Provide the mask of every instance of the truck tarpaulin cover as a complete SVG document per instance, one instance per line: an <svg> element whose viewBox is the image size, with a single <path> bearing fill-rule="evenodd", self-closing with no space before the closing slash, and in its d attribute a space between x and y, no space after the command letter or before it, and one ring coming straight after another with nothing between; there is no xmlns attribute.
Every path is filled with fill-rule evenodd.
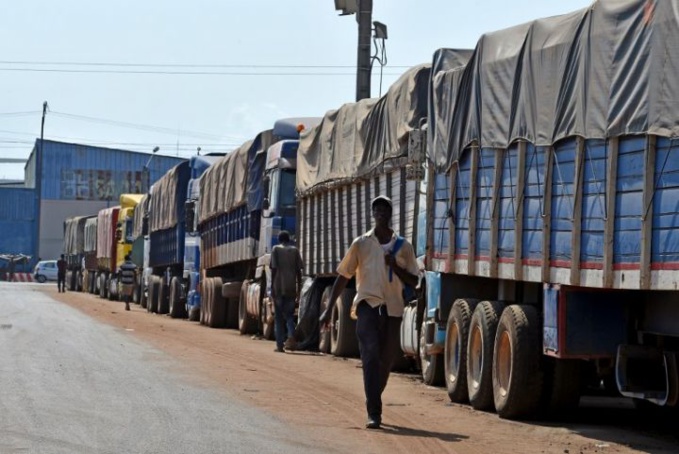
<svg viewBox="0 0 679 454"><path fill-rule="evenodd" d="M185 161L172 168L161 178L153 185L153 190L150 203L149 220L149 228L150 232L155 232L175 227L179 221L183 222L184 210L184 205L186 198L188 181L190 176L189 162Z"/></svg>
<svg viewBox="0 0 679 454"><path fill-rule="evenodd" d="M443 169L451 165L470 144L492 148L505 148L519 138L535 144L548 146L566 137L606 138L634 134L651 134L669 137L679 136L679 125L676 114L679 103L679 0L598 0L591 7L565 15L547 18L482 36L463 73L435 89L452 103L447 109L437 109L437 147L430 151L438 168Z"/></svg>
<svg viewBox="0 0 679 454"><path fill-rule="evenodd" d="M115 235L115 231L117 227L117 213L121 207L117 206L101 210L98 214L97 231L97 259L101 258L108 259L112 258L112 242Z"/></svg>
<svg viewBox="0 0 679 454"><path fill-rule="evenodd" d="M95 216L87 220L85 224L84 252L96 252L97 246L98 217Z"/></svg>
<svg viewBox="0 0 679 454"><path fill-rule="evenodd" d="M64 238L64 254L69 255L76 255L84 252L85 240L85 222L93 216L79 216L70 218L65 221Z"/></svg>
<svg viewBox="0 0 679 454"><path fill-rule="evenodd" d="M259 151L268 149L273 140L272 130L267 130L258 134L254 140L248 141L209 167L200 178L200 201L199 222L203 222L220 214L227 213L247 203L249 211L260 209L263 201L262 182L265 164L265 153L258 153Z"/></svg>
<svg viewBox="0 0 679 454"><path fill-rule="evenodd" d="M349 180L366 176L393 161L395 166L400 165L398 158L407 157L409 132L419 127L421 119L427 116L427 95L431 66L427 64L411 68L392 85L386 95L378 99L365 99L358 102L345 104L337 110L329 111L324 117L320 124L306 133L302 133L298 154L297 171L297 187L302 194L321 184L334 180Z"/></svg>
<svg viewBox="0 0 679 454"><path fill-rule="evenodd" d="M136 239L142 236L143 226L143 222L144 216L148 215L150 201L150 197L147 193L146 195L144 195L139 203L135 209L134 213L132 237Z"/></svg>

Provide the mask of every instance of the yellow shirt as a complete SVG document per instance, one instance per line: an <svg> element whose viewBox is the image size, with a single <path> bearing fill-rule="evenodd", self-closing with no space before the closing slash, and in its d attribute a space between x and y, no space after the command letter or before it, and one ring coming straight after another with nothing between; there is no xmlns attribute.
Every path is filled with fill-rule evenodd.
<svg viewBox="0 0 679 454"><path fill-rule="evenodd" d="M373 307L386 304L388 315L394 317L402 317L404 308L403 293L403 284L399 277L393 271L391 283L389 279L389 268L385 263L385 252L375 234L373 229L354 240L345 256L337 268L337 272L348 279L356 276L357 293L352 305L351 314L352 318L356 318L356 307L359 302L364 300ZM395 255L396 263L411 274L418 276L419 271L413 247L406 239Z"/></svg>

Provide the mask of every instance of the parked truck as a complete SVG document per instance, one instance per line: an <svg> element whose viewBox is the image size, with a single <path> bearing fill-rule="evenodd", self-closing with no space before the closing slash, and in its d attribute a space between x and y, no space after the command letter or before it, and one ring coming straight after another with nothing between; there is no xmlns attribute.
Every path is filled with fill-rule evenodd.
<svg viewBox="0 0 679 454"><path fill-rule="evenodd" d="M270 280L269 264L271 248L278 243L277 234L282 230L288 230L294 238L296 225L295 198L295 180L296 158L300 131L318 123L317 118L291 118L277 121L272 129L261 132L257 136L223 158L206 171L200 180L199 208L196 218L201 241L201 276L200 291L204 302L200 312L200 322L211 327L239 328L242 334L259 331L267 338L273 338L273 305L269 296Z"/></svg>
<svg viewBox="0 0 679 454"><path fill-rule="evenodd" d="M409 70L393 84L383 97L346 104L326 114L320 124L302 137L298 156L296 183L297 188L298 242L305 265L305 272L311 280L310 290L305 299L304 317L305 335L304 344L338 356L358 356L358 344L355 332L355 321L350 318L350 308L355 295L355 287L353 279L337 301L329 301L332 284L337 276L336 269L354 239L373 228L371 202L377 195L386 195L393 203L392 226L396 233L406 238L417 249L423 246L416 215L425 208L418 193L419 182L410 174L418 167L412 165L408 145L413 133L421 135L419 129L427 114L427 92L429 83L430 65L420 65ZM329 305L333 308L330 332L318 334L318 324L313 322Z"/></svg>
<svg viewBox="0 0 679 454"><path fill-rule="evenodd" d="M120 203L120 208L118 212L118 217L115 223L115 245L116 251L114 260L115 265L113 270L107 279L107 292L110 299L118 299L121 293L121 286L118 279L117 271L124 261L127 254L131 253L134 241L133 234L133 225L135 209L144 196L140 194L122 194L119 199Z"/></svg>
<svg viewBox="0 0 679 454"><path fill-rule="evenodd" d="M98 217L96 215L86 220L84 230L84 240L82 269L83 281L82 290L93 294L98 293L97 278L98 269L97 250Z"/></svg>
<svg viewBox="0 0 679 454"><path fill-rule="evenodd" d="M426 293L409 318L423 313L421 323L412 323L406 335L419 340L425 382L443 378L452 402L470 401L474 409L495 410L503 418L531 417L541 410L564 411L577 406L585 385L603 383L643 406L649 403L676 408L679 398L679 303L677 266L679 254L678 208L679 120L675 106L679 104L679 48L669 45L679 34L678 2L616 1L599 0L587 9L484 35L467 61L448 66L443 57L453 51L439 51L434 62L428 130Z"/></svg>
<svg viewBox="0 0 679 454"><path fill-rule="evenodd" d="M66 282L70 291L81 291L83 287L83 262L85 251L85 227L88 220L94 218L94 216L76 216L64 220L64 248L63 250L67 266Z"/></svg>
<svg viewBox="0 0 679 454"><path fill-rule="evenodd" d="M120 210L120 206L115 206L100 210L98 214L97 231L97 271L96 278L98 293L101 298L113 298L109 285L111 278L117 271L117 245L116 232Z"/></svg>

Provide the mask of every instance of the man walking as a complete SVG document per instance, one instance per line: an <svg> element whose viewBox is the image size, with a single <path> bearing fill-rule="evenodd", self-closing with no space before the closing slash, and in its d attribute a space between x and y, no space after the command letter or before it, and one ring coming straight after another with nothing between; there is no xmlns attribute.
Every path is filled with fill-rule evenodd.
<svg viewBox="0 0 679 454"><path fill-rule="evenodd" d="M279 244L273 247L271 255L272 287L271 292L275 307L275 318L276 352L283 352L284 348L288 350L294 350L296 345L294 334L295 327L294 316L295 306L301 292L303 263L298 249L290 243L290 236L288 232L283 230L278 235Z"/></svg>
<svg viewBox="0 0 679 454"><path fill-rule="evenodd" d="M57 276L58 292L65 292L65 281L67 268L67 264L64 254L61 254L60 258L57 262Z"/></svg>
<svg viewBox="0 0 679 454"><path fill-rule="evenodd" d="M352 307L352 317L357 318L356 331L359 342L368 417L366 429L379 429L382 421L382 394L386 386L399 344L399 335L404 306L403 293L404 285L416 287L419 271L412 245L404 239L396 235L390 227L392 208L391 200L384 196L378 196L371 203L375 228L355 239L337 269L339 275L333 285L330 301L337 301L351 278L356 275L356 295ZM333 305L329 305L319 320L323 329L328 329Z"/></svg>
<svg viewBox="0 0 679 454"><path fill-rule="evenodd" d="M125 310L129 312L130 308L129 301L134 290L135 278L137 266L131 261L131 256L127 253L124 263L120 266L119 273L120 282L122 286L121 292L125 302Z"/></svg>

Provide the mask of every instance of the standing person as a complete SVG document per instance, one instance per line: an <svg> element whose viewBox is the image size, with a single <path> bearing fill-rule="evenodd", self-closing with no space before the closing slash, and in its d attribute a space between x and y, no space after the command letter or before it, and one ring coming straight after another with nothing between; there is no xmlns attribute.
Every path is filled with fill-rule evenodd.
<svg viewBox="0 0 679 454"><path fill-rule="evenodd" d="M58 292L65 292L65 281L67 268L67 264L64 254L61 254L60 258L57 262L57 269L58 271L57 276Z"/></svg>
<svg viewBox="0 0 679 454"><path fill-rule="evenodd" d="M294 350L296 345L294 334L295 327L294 316L295 306L301 292L303 263L298 249L290 243L290 234L284 230L278 234L279 244L273 247L271 255L272 287L271 292L275 307L275 318L276 352L283 352L284 348L288 350Z"/></svg>
<svg viewBox="0 0 679 454"><path fill-rule="evenodd" d="M120 266L119 273L120 282L122 286L121 293L125 302L125 310L129 312L130 308L129 302L134 289L137 266L132 262L130 254L126 254L124 263Z"/></svg>
<svg viewBox="0 0 679 454"><path fill-rule="evenodd" d="M337 269L339 275L334 283L329 302L337 301L351 278L356 276L356 295L351 309L352 318L357 318L356 331L359 342L368 417L366 429L379 429L382 421L382 394L386 386L399 344L400 326L404 308L403 292L404 284L413 287L417 285L419 271L412 245L404 239L397 236L390 227L392 212L392 201L384 196L378 196L371 203L375 228L355 239ZM329 305L319 320L322 327L328 329L333 305Z"/></svg>

